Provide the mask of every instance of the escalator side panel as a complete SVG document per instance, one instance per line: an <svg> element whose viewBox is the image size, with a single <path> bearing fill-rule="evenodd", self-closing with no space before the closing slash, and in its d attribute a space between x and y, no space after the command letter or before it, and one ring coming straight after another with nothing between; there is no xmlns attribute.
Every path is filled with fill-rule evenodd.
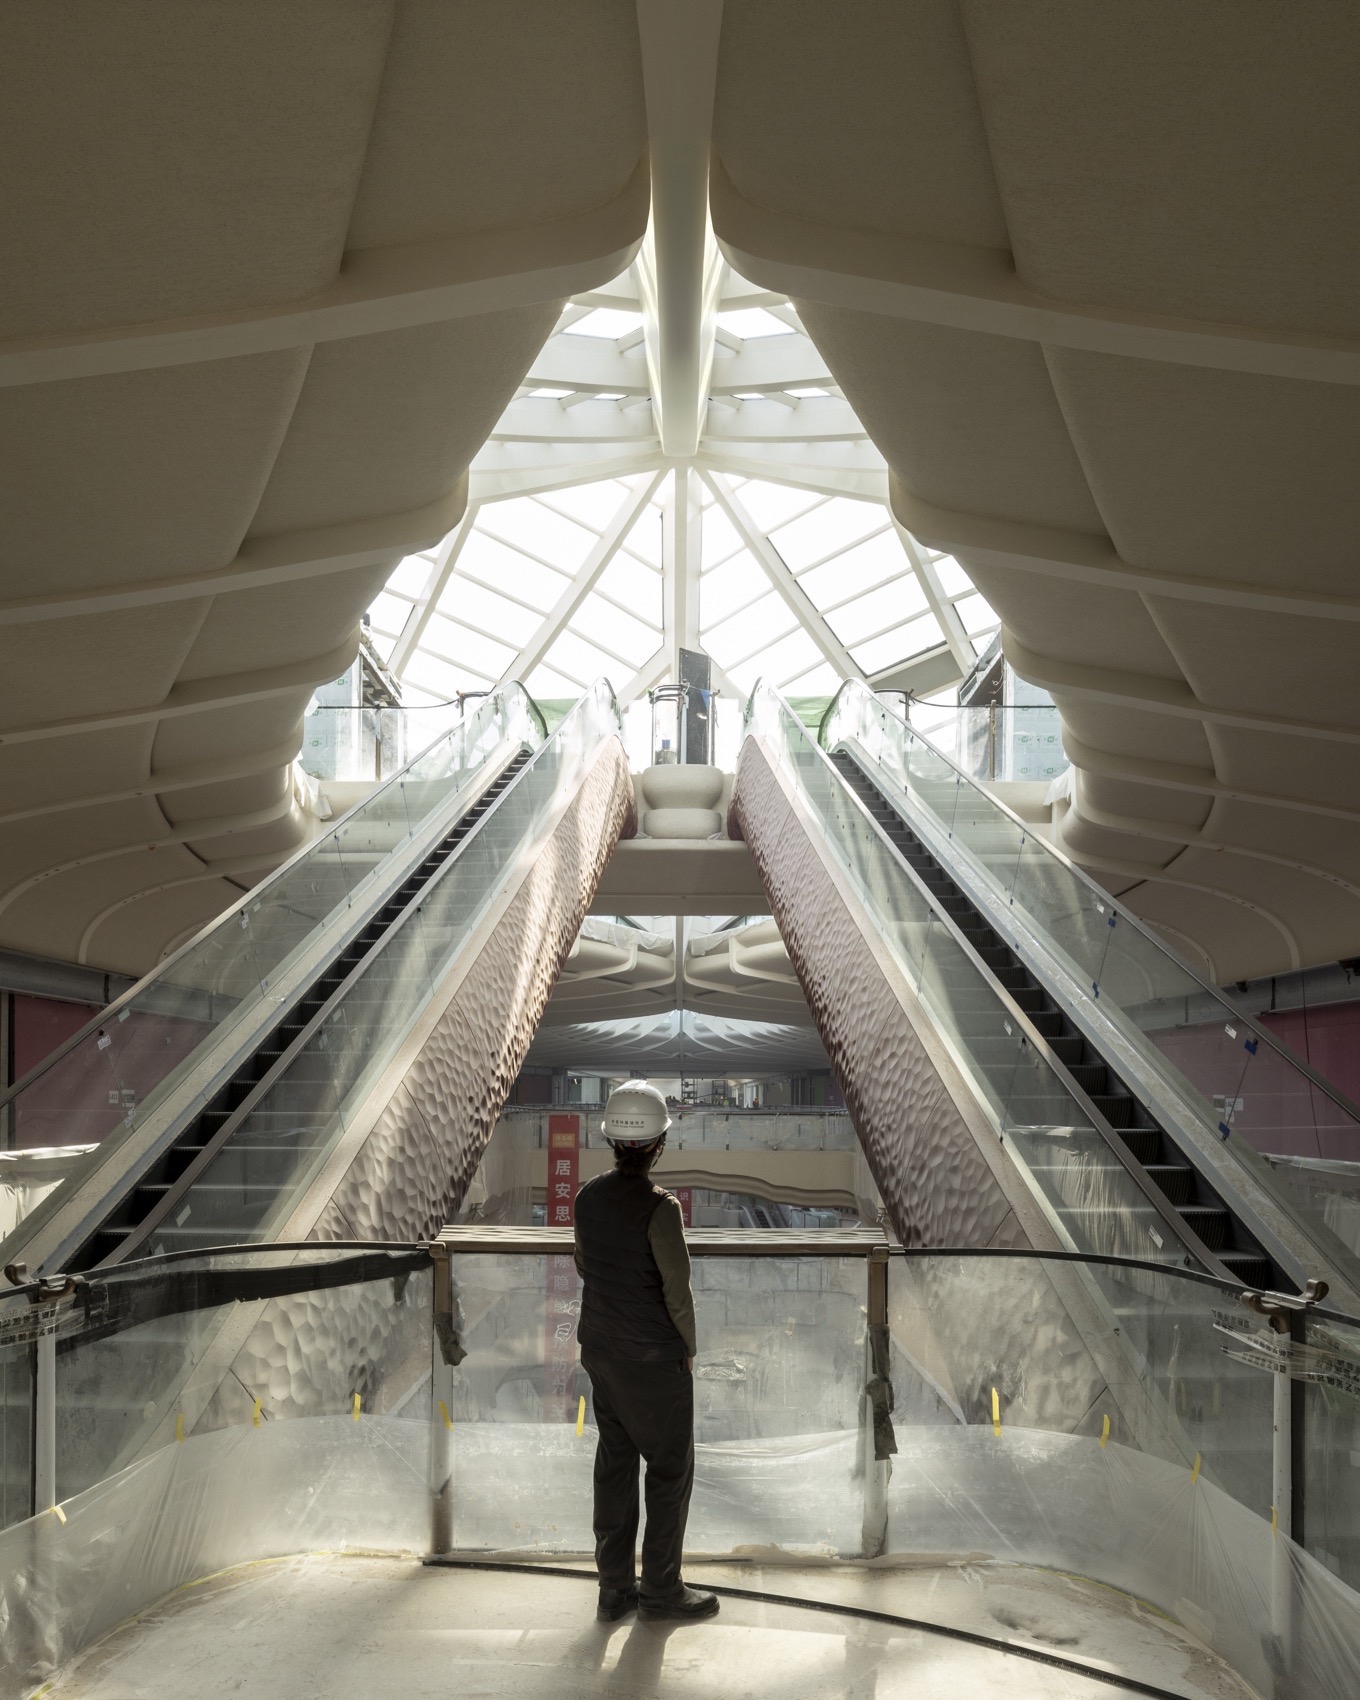
<svg viewBox="0 0 1360 1700"><path fill-rule="evenodd" d="M460 956L397 1061L354 1119L343 1150L352 1154L337 1178L329 1164L285 1228L285 1238L415 1241L432 1237L456 1215L617 841L636 832L634 794L623 745L616 739L608 741L506 906L482 929L475 957Z"/></svg>
<svg viewBox="0 0 1360 1700"><path fill-rule="evenodd" d="M976 1129L963 1111L969 1095L942 1054L930 1050L908 1014L912 993L876 954L757 741L748 737L743 744L732 799L729 829L747 842L828 1055L835 1069L895 1232L905 1245L1055 1247L1024 1186L979 1117Z"/></svg>

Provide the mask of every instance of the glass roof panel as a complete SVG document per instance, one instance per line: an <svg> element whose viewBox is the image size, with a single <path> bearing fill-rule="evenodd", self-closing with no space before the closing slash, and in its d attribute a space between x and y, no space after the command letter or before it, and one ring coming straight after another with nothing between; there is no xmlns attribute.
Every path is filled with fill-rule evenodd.
<svg viewBox="0 0 1360 1700"><path fill-rule="evenodd" d="M517 648L527 641L539 622L528 608L507 599L466 577L453 577L439 600L437 615L463 620L470 626Z"/></svg>
<svg viewBox="0 0 1360 1700"><path fill-rule="evenodd" d="M882 504L836 497L830 499L814 510L772 532L771 539L782 557L795 573L809 567L890 523Z"/></svg>
<svg viewBox="0 0 1360 1700"><path fill-rule="evenodd" d="M609 481L565 488L545 493L536 499L545 507L567 516L599 533L604 532L629 492L628 484L620 480Z"/></svg>
<svg viewBox="0 0 1360 1700"><path fill-rule="evenodd" d="M587 681L582 683L569 679L548 664L541 663L524 683L532 696L545 699L566 699L573 700L579 697Z"/></svg>
<svg viewBox="0 0 1360 1700"><path fill-rule="evenodd" d="M868 593L827 614L828 623L848 648L887 630L903 625L910 615L919 611L920 603L914 608L907 604L905 593L907 589L907 581L899 580Z"/></svg>
<svg viewBox="0 0 1360 1700"><path fill-rule="evenodd" d="M701 521L702 533L701 553L704 568L730 557L743 547L742 538L721 508L714 504L703 512Z"/></svg>
<svg viewBox="0 0 1360 1700"><path fill-rule="evenodd" d="M640 312L613 308L596 308L564 329L559 334L614 339L640 329L642 325L642 316Z"/></svg>
<svg viewBox="0 0 1360 1700"><path fill-rule="evenodd" d="M972 587L971 582L964 570L952 556L944 555L936 558L935 567L945 596L950 597L971 591Z"/></svg>
<svg viewBox="0 0 1360 1700"><path fill-rule="evenodd" d="M601 672L622 688L660 652L672 667L676 636L664 632L663 511L682 477L704 513L696 561L673 563L668 572L701 574L687 589L704 641L732 685L747 685L762 672L800 694L829 694L837 680L818 644L829 629L871 675L942 646L933 585L920 576L888 512L886 465L831 382L789 304L723 272L715 369L735 371L752 400L716 396L707 412L698 462L667 474L578 607L552 634L531 686L549 697L572 697ZM528 380L471 468L472 523L453 540L459 552L445 565L442 545L399 561L370 611L370 634L379 654L391 656L437 572L443 580L438 607L400 670L411 701L484 688L539 631L634 494L665 465L648 384L662 345L635 266L604 288L568 303L549 341L548 384ZM725 479L751 523L794 574L825 629L813 633L811 615L789 608L715 498L710 480ZM954 558L920 546L971 639L985 642L997 619ZM637 391L603 403L596 397L603 359L636 375ZM734 341L761 338L760 377L742 378Z"/></svg>
<svg viewBox="0 0 1360 1700"><path fill-rule="evenodd" d="M662 578L660 573L621 552L611 562L597 581L599 590L631 610L641 619L654 624L659 631L662 621Z"/></svg>
<svg viewBox="0 0 1360 1700"><path fill-rule="evenodd" d="M821 660L812 669L789 681L784 688L787 693L794 695L832 695L844 681L842 675L825 660Z"/></svg>
<svg viewBox="0 0 1360 1700"><path fill-rule="evenodd" d="M579 633L610 651L627 659L636 671L654 653L660 640L660 627L650 627L597 594L591 594L583 603L569 629Z"/></svg>
<svg viewBox="0 0 1360 1700"><path fill-rule="evenodd" d="M990 606L980 594L975 593L969 596L960 598L955 604L956 610L965 629L970 636L993 630L1000 624L998 617Z"/></svg>
<svg viewBox="0 0 1360 1700"><path fill-rule="evenodd" d="M769 592L770 585L765 573L749 553L744 551L739 555L707 572L701 580L699 610L701 631L707 633L737 610Z"/></svg>
<svg viewBox="0 0 1360 1700"><path fill-rule="evenodd" d="M750 480L736 485L742 505L759 527L768 532L817 506L824 498L816 493L786 485L767 482L763 480Z"/></svg>
<svg viewBox="0 0 1360 1700"><path fill-rule="evenodd" d="M762 670L782 688L788 681L807 671L821 654L810 634L800 627L769 646L760 655Z"/></svg>
<svg viewBox="0 0 1360 1700"><path fill-rule="evenodd" d="M543 565L481 531L474 530L467 540L457 563L454 577L476 579L493 588L498 586L517 598L541 608L546 613L569 583L569 576Z"/></svg>
<svg viewBox="0 0 1360 1700"><path fill-rule="evenodd" d="M779 595L771 591L751 606L704 632L705 645L724 668L734 661L760 650L764 639L774 640L786 634L797 622Z"/></svg>
<svg viewBox="0 0 1360 1700"><path fill-rule="evenodd" d="M386 590L414 598L422 594L433 564L433 551L424 554L406 557L398 563L387 583Z"/></svg>
<svg viewBox="0 0 1360 1700"><path fill-rule="evenodd" d="M744 339L751 339L794 334L793 329L763 307L721 310L718 315L718 322L721 328Z"/></svg>
<svg viewBox="0 0 1360 1700"><path fill-rule="evenodd" d="M596 538L594 533L554 512L533 498L516 498L488 505L478 517L480 529L529 553L539 560L564 571L574 572L584 560Z"/></svg>
<svg viewBox="0 0 1360 1700"><path fill-rule="evenodd" d="M819 609L847 600L890 578L897 578L925 603L924 593L894 532L882 532L798 576L800 586Z"/></svg>
<svg viewBox="0 0 1360 1700"><path fill-rule="evenodd" d="M622 672L619 660L569 628L555 640L545 658L547 664L580 681L584 687L603 675L617 684L622 684L626 675Z"/></svg>
<svg viewBox="0 0 1360 1700"><path fill-rule="evenodd" d="M423 647L424 651L455 665L475 668L480 673L498 677L512 663L517 651L516 646L503 643L456 621L435 615L427 626Z"/></svg>
<svg viewBox="0 0 1360 1700"><path fill-rule="evenodd" d="M927 614L891 632L855 647L852 653L866 674L876 674L944 643L943 634L934 616Z"/></svg>

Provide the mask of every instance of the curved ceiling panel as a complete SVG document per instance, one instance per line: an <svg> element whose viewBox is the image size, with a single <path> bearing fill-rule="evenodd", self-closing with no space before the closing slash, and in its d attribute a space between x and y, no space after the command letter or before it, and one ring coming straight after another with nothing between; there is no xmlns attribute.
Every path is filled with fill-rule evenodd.
<svg viewBox="0 0 1360 1700"><path fill-rule="evenodd" d="M0 30L0 944L139 973L295 848L307 829L287 772L312 686L345 670L357 647L359 620L400 557L445 537L467 505L466 470L573 293L601 286L631 262L647 220L646 133L633 0L599 0L584 11L535 0L515 7L334 0L185 7L174 0L136 0L116 8L73 3L4 9Z"/></svg>
<svg viewBox="0 0 1360 1700"><path fill-rule="evenodd" d="M1221 982L1360 953L1360 812L1354 804L1360 740L1360 609L1354 553L1360 522L1360 317L1356 308L1360 142L1349 93L1360 58L1360 17L1341 8L1285 9L1257 0L1094 8L1076 0L1020 8L1004 0L880 0L846 9L727 0L714 131L713 220L725 257L758 285L787 291L838 383L890 464L894 515L916 538L958 556L1001 618L1008 658L1061 705L1076 776L1054 830L1059 842ZM820 120L799 136L770 112L782 87L817 87Z"/></svg>

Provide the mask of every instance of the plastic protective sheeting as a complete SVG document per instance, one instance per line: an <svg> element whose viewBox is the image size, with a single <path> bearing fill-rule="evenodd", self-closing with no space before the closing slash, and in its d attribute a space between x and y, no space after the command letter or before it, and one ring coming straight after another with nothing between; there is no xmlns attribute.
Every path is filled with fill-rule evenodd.
<svg viewBox="0 0 1360 1700"><path fill-rule="evenodd" d="M901 1430L889 1494L889 1546L894 1555L974 1552L994 1559L1048 1567L1107 1583L1163 1609L1222 1656L1263 1694L1282 1693L1294 1700L1337 1700L1355 1692L1360 1665L1360 1599L1322 1566L1200 1474L1111 1442L1102 1448L1098 1439L1002 1426L999 1435L989 1426Z"/></svg>
<svg viewBox="0 0 1360 1700"><path fill-rule="evenodd" d="M771 1555L776 1549L788 1558L854 1556L860 1551L863 1491L859 1470L860 1436L852 1431L698 1445L686 1547L691 1556ZM574 1424L459 1423L452 1434L454 1551L535 1555L592 1553L592 1476L597 1431L590 1425L577 1437Z"/></svg>
<svg viewBox="0 0 1360 1700"><path fill-rule="evenodd" d="M186 1583L248 1560L288 1553L349 1548L421 1551L428 1540L428 1421L362 1416L330 1416L225 1429L162 1447L52 1511L0 1533L0 1694L25 1695L52 1676L71 1656L126 1617Z"/></svg>

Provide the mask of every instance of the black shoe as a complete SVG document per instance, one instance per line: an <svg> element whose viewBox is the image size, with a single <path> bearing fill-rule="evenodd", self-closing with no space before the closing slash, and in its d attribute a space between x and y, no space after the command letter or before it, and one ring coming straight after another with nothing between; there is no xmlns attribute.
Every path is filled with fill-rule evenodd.
<svg viewBox="0 0 1360 1700"><path fill-rule="evenodd" d="M609 1588L600 1586L597 1619L601 1621L617 1621L638 1607L639 1595L636 1587L626 1590Z"/></svg>
<svg viewBox="0 0 1360 1700"><path fill-rule="evenodd" d="M678 1593L665 1598L639 1597L638 1614L640 1620L651 1621L668 1619L695 1620L711 1617L719 1612L719 1600L715 1594L682 1586Z"/></svg>

